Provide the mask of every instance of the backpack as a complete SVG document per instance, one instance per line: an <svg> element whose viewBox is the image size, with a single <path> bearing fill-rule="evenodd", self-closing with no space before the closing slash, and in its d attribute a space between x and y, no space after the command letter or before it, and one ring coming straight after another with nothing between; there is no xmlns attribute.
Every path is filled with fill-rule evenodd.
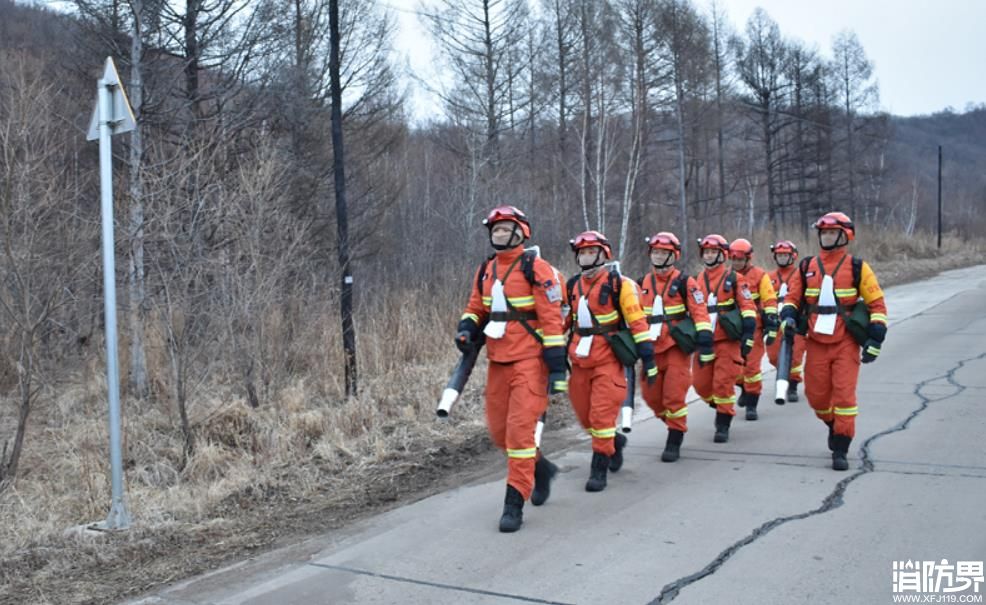
<svg viewBox="0 0 986 605"><path fill-rule="evenodd" d="M539 257L538 253L534 250L525 250L520 259L519 265L522 273L529 284L533 287L541 284L536 279L534 269L535 259ZM496 254L492 254L484 260L480 267L476 280L476 289L482 295L482 282L488 266L490 262L494 260ZM526 319L517 319L521 324L539 343L543 343L543 339L529 323ZM517 311L510 304L507 299L507 307L512 311ZM549 264L557 276L561 275L559 271Z"/></svg>
<svg viewBox="0 0 986 605"><path fill-rule="evenodd" d="M869 313L866 305L856 304L848 313L837 300L837 308L845 323L847 329L856 341L862 346L868 337L867 328L869 321ZM800 261L799 270L802 286L802 293L799 307L801 311L797 331L800 335L806 335L808 331L808 319L809 313L806 313L806 273L813 256L808 256ZM851 259L853 288L859 291L863 261L860 257L852 256Z"/></svg>

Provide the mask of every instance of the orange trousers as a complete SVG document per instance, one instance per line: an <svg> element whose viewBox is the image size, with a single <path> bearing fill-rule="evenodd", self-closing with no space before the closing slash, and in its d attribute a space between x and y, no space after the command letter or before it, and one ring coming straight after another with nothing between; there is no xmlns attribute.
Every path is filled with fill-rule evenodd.
<svg viewBox="0 0 986 605"><path fill-rule="evenodd" d="M823 344L808 338L806 348L805 377L805 394L817 417L827 424L834 422L833 430L835 434L854 437L855 431L855 418L858 412L856 394L856 390L861 362L860 347L847 333L844 338L838 342L830 344Z"/></svg>
<svg viewBox="0 0 986 605"><path fill-rule="evenodd" d="M533 489L535 464L538 453L535 438L536 422L548 407L547 384L547 366L539 356L510 363L489 362L486 390L486 416L488 429L493 443L506 451L508 458L507 483L520 492L525 500L529 498Z"/></svg>
<svg viewBox="0 0 986 605"><path fill-rule="evenodd" d="M639 382L644 400L653 411L656 417L664 421L668 429L675 429L683 432L687 432L687 416L688 410L686 402L687 392L692 380L690 355L683 352L676 345L656 355L655 360L659 371L654 385L648 384L645 371L641 371Z"/></svg>
<svg viewBox="0 0 986 605"><path fill-rule="evenodd" d="M617 429L616 425L622 404L626 396L627 384L624 366L616 360L588 368L573 365L569 382L569 397L576 415L583 428L592 436L592 450L611 457L615 452L614 441Z"/></svg>
<svg viewBox="0 0 986 605"><path fill-rule="evenodd" d="M696 365L693 369L694 385L696 391L703 400L716 408L717 412L734 416L736 398L735 387L737 380L742 374L744 365L740 350L740 342L731 340L721 340L714 343L714 350L716 358L712 363L703 365L699 364L695 355Z"/></svg>
<svg viewBox="0 0 986 605"><path fill-rule="evenodd" d="M765 348L762 329L756 328L754 335L754 346L745 359L742 375L737 381L737 385L741 385L745 393L758 395L762 393L762 360L765 353Z"/></svg>
<svg viewBox="0 0 986 605"><path fill-rule="evenodd" d="M789 377L790 382L801 382L803 378L804 358L806 347L806 337L799 335L795 335ZM773 367L777 368L778 364L778 357L781 341L780 333L774 343L766 348L769 362Z"/></svg>

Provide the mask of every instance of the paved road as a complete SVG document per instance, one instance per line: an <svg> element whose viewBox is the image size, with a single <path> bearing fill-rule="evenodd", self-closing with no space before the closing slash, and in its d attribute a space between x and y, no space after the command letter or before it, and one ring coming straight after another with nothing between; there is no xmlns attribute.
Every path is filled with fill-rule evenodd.
<svg viewBox="0 0 986 605"><path fill-rule="evenodd" d="M583 492L590 458L589 442L553 458L564 468L545 507L525 507L525 527L513 536L496 532L503 494L502 473L482 483L457 488L371 519L344 532L320 538L166 588L135 603L143 605L365 603L464 603L487 604L532 603L750 603L893 603L893 561L984 561L986 553L986 265L947 273L925 282L887 289L891 327L883 355L876 363L863 367L860 383L860 410L849 472L832 472L823 427L804 402L779 406L764 402L759 422L735 421L728 445L712 444L713 411L702 404L692 406L681 460L673 465L659 462L666 430L644 409L639 412L622 469L599 495Z"/></svg>

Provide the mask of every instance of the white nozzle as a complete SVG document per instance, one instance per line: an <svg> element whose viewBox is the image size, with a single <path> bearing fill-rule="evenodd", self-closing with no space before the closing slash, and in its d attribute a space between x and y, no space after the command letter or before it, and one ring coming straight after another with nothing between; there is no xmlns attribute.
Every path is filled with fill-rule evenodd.
<svg viewBox="0 0 986 605"><path fill-rule="evenodd" d="M625 406L621 408L621 429L623 433L630 433L632 429L632 423L633 407Z"/></svg>
<svg viewBox="0 0 986 605"><path fill-rule="evenodd" d="M451 408L458 399L460 394L456 389L446 388L443 392L435 414L440 418L444 418L448 417Z"/></svg>
<svg viewBox="0 0 986 605"><path fill-rule="evenodd" d="M786 395L789 385L789 380L778 379L776 382L776 387L775 398L774 400L776 404L783 405L786 401Z"/></svg>

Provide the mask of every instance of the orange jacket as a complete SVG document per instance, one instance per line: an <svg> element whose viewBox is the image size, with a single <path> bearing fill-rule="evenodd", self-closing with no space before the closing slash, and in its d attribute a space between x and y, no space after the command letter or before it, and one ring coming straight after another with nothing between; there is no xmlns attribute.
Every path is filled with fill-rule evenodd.
<svg viewBox="0 0 986 605"><path fill-rule="evenodd" d="M675 341L670 335L669 327L688 316L690 316L697 330L712 330L704 295L693 276L688 276L683 290L670 291L682 272L675 268L662 276L653 269L641 278L641 303L649 323L656 297L661 295L665 318L664 323L671 323L667 328L663 326L658 339L654 341L655 353L663 353L675 345Z"/></svg>
<svg viewBox="0 0 986 605"><path fill-rule="evenodd" d="M798 263L796 262L787 267L780 267L768 273L769 278L777 296L778 310L782 307L784 300L780 295L782 285L787 284L789 290L791 277L798 272Z"/></svg>
<svg viewBox="0 0 986 605"><path fill-rule="evenodd" d="M641 305L637 285L632 280L621 275L618 281L618 297L607 293L605 304L600 300L602 291L609 289L610 274L609 269L604 267L590 278L584 275L580 275L569 293L571 312L565 323L565 328L573 330L572 339L569 349L569 356L574 366L589 368L605 363L618 362L604 335L595 335L588 356L583 358L576 356L576 350L582 338L578 333L577 320L580 297L585 295L590 311L600 326L610 326L619 323L621 314L632 335L635 343L649 342L649 327Z"/></svg>
<svg viewBox="0 0 986 605"><path fill-rule="evenodd" d="M758 313L750 290L742 274L736 273L736 285L727 291L728 274L733 270L724 264L720 264L715 267L704 269L697 278L698 286L705 297L707 305L711 293L715 293L717 299L718 313L728 311L731 304L737 304L743 318L755 319ZM714 334L714 341L729 340L722 326L721 322L717 322ZM710 313L717 309L708 308Z"/></svg>
<svg viewBox="0 0 986 605"><path fill-rule="evenodd" d="M766 271L758 266L750 265L744 272L740 272L750 289L752 297L758 311L756 320L758 328L762 328L762 314L776 315L778 311L776 292Z"/></svg>
<svg viewBox="0 0 986 605"><path fill-rule="evenodd" d="M883 293L873 272L869 265L863 261L861 269L859 291L853 285L852 258L843 247L835 250L823 250L819 256L811 258L806 268L803 285L799 268L789 280L789 291L783 306L799 310L803 293L805 302L810 306L818 303L823 277L823 269L825 274L831 275L833 271L834 293L838 302L849 312L858 300L862 299L869 309L871 323L887 324L887 311ZM832 335L818 334L813 331L818 315L812 312L809 317L808 339L825 344L838 342L845 338L853 338L847 332L843 319L837 315L835 331Z"/></svg>
<svg viewBox="0 0 986 605"><path fill-rule="evenodd" d="M533 267L536 284L532 285L523 274L520 258L524 251L520 246L513 249L497 252L494 258L487 263L482 276L477 271L473 278L470 297L461 319L472 319L480 328L486 324L492 304L492 287L496 279L503 280L504 294L511 306L518 311L534 311L537 317L526 322L543 338L543 344L534 338L519 320L507 321L506 332L501 339L486 339L487 356L489 360L500 363L506 363L540 356L544 348L565 345L561 305L565 298L565 279L548 263L539 257L534 259ZM481 286L477 290L477 280Z"/></svg>

